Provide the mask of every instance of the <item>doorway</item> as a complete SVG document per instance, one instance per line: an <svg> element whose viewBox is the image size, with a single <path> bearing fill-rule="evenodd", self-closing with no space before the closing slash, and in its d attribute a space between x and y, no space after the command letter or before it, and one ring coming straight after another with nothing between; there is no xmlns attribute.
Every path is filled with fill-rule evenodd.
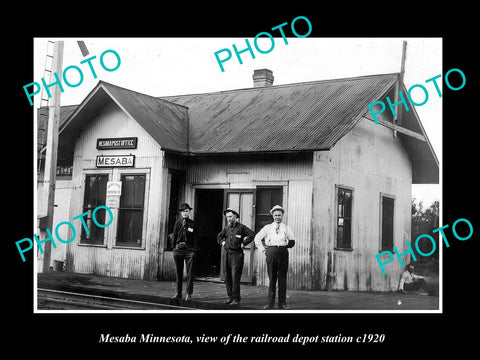
<svg viewBox="0 0 480 360"><path fill-rule="evenodd" d="M194 275L198 278L218 278L220 274L221 248L217 241L217 234L223 229L223 219L224 189L196 189L195 194L195 220L197 231L198 250L196 256L196 260L194 263Z"/></svg>

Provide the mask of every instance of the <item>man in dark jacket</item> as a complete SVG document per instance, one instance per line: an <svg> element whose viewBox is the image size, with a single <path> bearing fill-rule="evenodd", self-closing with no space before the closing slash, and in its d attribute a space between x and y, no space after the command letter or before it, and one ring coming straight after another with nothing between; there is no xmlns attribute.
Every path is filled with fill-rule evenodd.
<svg viewBox="0 0 480 360"><path fill-rule="evenodd" d="M173 255L176 268L176 274L177 290L175 296L171 299L178 300L182 298L182 286L184 262L186 266L187 278L187 292L186 299L187 301L191 300L193 289L193 276L192 272L195 253L197 249L195 222L189 218L191 207L186 202L178 209L181 214L181 219L177 221L174 225L172 237L172 243L174 250L174 255Z"/></svg>
<svg viewBox="0 0 480 360"><path fill-rule="evenodd" d="M240 283L244 262L244 258L243 247L253 241L255 233L249 228L238 221L239 215L235 210L229 208L222 211L227 220L227 225L217 236L217 240L220 245L224 247L225 252L224 260L225 282L227 290L228 299L225 303L231 306L237 306L241 300L240 291Z"/></svg>

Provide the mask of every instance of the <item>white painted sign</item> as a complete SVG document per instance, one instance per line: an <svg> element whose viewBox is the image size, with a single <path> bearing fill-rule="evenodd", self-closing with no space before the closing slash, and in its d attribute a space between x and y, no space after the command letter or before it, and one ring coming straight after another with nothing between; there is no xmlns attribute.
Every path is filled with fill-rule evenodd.
<svg viewBox="0 0 480 360"><path fill-rule="evenodd" d="M120 198L122 190L122 182L120 181L107 181L106 198L106 206L107 206L112 209L113 208L118 208L120 203Z"/></svg>
<svg viewBox="0 0 480 360"><path fill-rule="evenodd" d="M107 181L107 186L106 193L107 197L110 196L120 196L121 194L122 186L122 182L120 181Z"/></svg>
<svg viewBox="0 0 480 360"><path fill-rule="evenodd" d="M133 155L111 155L107 156L99 155L96 159L96 167L133 167L134 165L135 156Z"/></svg>

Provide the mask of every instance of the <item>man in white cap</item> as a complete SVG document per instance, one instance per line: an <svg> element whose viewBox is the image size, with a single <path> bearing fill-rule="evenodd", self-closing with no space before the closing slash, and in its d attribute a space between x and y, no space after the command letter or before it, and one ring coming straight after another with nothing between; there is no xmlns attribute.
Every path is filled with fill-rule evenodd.
<svg viewBox="0 0 480 360"><path fill-rule="evenodd" d="M240 283L244 262L244 258L243 247L253 241L255 233L249 228L238 221L239 216L238 212L230 208L226 208L223 213L227 221L227 225L217 236L217 240L220 245L224 247L225 253L224 260L225 282L227 290L228 300L224 303L233 307L238 306L241 299L240 292Z"/></svg>
<svg viewBox="0 0 480 360"><path fill-rule="evenodd" d="M289 309L286 304L286 283L288 267L288 249L295 245L294 235L290 227L281 222L286 209L276 204L270 211L273 217L273 223L265 225L256 235L254 241L258 249L266 253L267 270L269 278L268 304L263 309L273 309L275 301L276 285L278 279L278 305L280 309Z"/></svg>

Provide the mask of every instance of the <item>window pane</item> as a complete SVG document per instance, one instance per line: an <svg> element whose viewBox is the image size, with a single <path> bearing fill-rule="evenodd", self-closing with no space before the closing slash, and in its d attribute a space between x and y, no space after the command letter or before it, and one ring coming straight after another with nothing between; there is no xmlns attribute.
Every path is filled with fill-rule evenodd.
<svg viewBox="0 0 480 360"><path fill-rule="evenodd" d="M143 216L144 210L143 208L144 202L146 175L122 175L122 194L120 200L120 207L118 217L118 222L117 245L141 246L142 242Z"/></svg>
<svg viewBox="0 0 480 360"><path fill-rule="evenodd" d="M117 245L141 246L141 241L143 221L143 211L133 210L122 210L119 214L119 238L117 242Z"/></svg>
<svg viewBox="0 0 480 360"><path fill-rule="evenodd" d="M257 203L256 205L258 214L268 214L270 209L271 209L271 192L267 189L263 188L259 188L258 190L257 188Z"/></svg>
<svg viewBox="0 0 480 360"><path fill-rule="evenodd" d="M344 228L343 226L338 226L337 229L337 247L342 248L343 246Z"/></svg>
<svg viewBox="0 0 480 360"><path fill-rule="evenodd" d="M353 194L352 190L338 188L337 197L338 204L337 205L337 247L351 249L351 232L352 202Z"/></svg>
<svg viewBox="0 0 480 360"><path fill-rule="evenodd" d="M349 219L345 218L344 221L344 240L343 238L344 247L349 248L351 247L351 219Z"/></svg>
<svg viewBox="0 0 480 360"><path fill-rule="evenodd" d="M131 175L125 176L126 175L122 176L122 191L121 198L120 207L125 208L129 208L133 207L133 203L134 191L135 185L134 176Z"/></svg>
<svg viewBox="0 0 480 360"><path fill-rule="evenodd" d="M352 193L351 191L347 191L345 192L344 209L344 216L349 218L351 217Z"/></svg>
<svg viewBox="0 0 480 360"><path fill-rule="evenodd" d="M275 205L283 206L283 188L280 186L274 186L270 187L258 187L256 193L256 200L255 223L255 232L259 231L264 225L271 223L273 219L270 213L271 208Z"/></svg>
<svg viewBox="0 0 480 360"><path fill-rule="evenodd" d="M145 182L145 176L135 176L134 183L135 183L134 188L133 202L132 206L135 207L139 208L143 208L144 202Z"/></svg>
<svg viewBox="0 0 480 360"><path fill-rule="evenodd" d="M382 197L382 251L389 251L393 250L393 226L394 218L393 220L394 212L394 199L387 197Z"/></svg>
<svg viewBox="0 0 480 360"><path fill-rule="evenodd" d="M108 179L108 175L104 174L100 175L97 174L93 175L86 175L85 182L85 190L84 197L83 212L88 212L88 216L83 217L88 231L88 233L82 225L81 240L82 243L89 243L102 244L104 239L104 229L95 225L92 218L93 210L98 206L105 205L106 193L106 186ZM103 224L105 223L105 209L96 210L95 216L98 223Z"/></svg>
<svg viewBox="0 0 480 360"><path fill-rule="evenodd" d="M272 207L278 204L278 205L282 206L283 200L283 191L281 187L279 188L272 188L271 191L271 201Z"/></svg>

